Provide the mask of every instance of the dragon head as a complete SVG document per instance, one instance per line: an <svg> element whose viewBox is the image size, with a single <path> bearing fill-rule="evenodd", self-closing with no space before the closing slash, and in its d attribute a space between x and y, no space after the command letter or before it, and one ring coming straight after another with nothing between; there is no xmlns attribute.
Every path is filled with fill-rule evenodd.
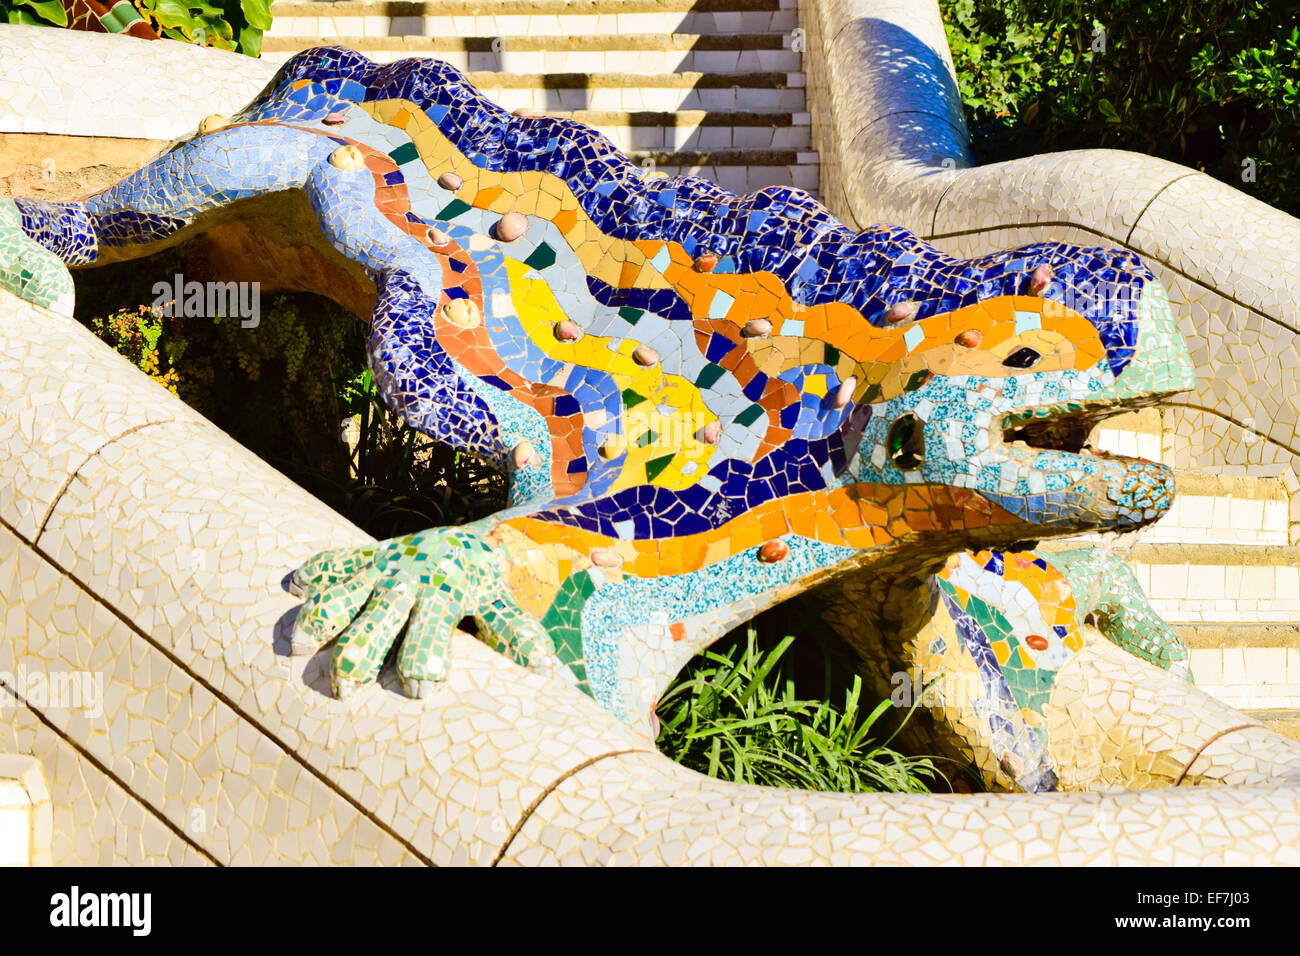
<svg viewBox="0 0 1300 956"><path fill-rule="evenodd" d="M1173 474L1166 466L1094 450L1087 439L1099 421L1194 386L1194 369L1160 283L1132 254L1051 244L999 254L997 263L1017 267L1028 277L1016 294L996 295L956 307L910 302L890 311L901 320L881 328L876 354L857 364L851 386L856 403L846 431L849 479L872 486L941 486L965 491L971 541L1026 540L1078 532L1134 529L1157 519L1172 504Z"/></svg>

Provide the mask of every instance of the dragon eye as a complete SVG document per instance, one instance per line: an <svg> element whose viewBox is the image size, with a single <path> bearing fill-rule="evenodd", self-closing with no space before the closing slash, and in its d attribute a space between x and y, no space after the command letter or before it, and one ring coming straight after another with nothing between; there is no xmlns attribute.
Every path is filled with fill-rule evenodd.
<svg viewBox="0 0 1300 956"><path fill-rule="evenodd" d="M920 467L925 461L924 431L921 423L912 413L905 413L894 422L889 431L887 445L890 461L901 470L910 470Z"/></svg>
<svg viewBox="0 0 1300 956"><path fill-rule="evenodd" d="M1042 355L1034 349L1029 347L1022 347L1005 358L1002 363L1004 367L1016 369L1028 369L1038 362Z"/></svg>

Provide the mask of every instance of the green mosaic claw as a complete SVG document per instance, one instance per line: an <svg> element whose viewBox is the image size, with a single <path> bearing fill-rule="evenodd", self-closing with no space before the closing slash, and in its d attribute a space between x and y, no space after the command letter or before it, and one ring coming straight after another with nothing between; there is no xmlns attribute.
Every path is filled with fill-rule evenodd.
<svg viewBox="0 0 1300 956"><path fill-rule="evenodd" d="M425 697L450 673L451 634L464 617L474 618L487 643L522 665L548 671L555 661L554 647L546 630L517 605L507 588L503 553L478 530L467 528L437 529L361 548L324 552L302 566L291 578L290 590L305 598L291 638L294 654L312 653L329 640L336 640L331 663L331 682L334 693L340 697L377 678L392 648L400 642L395 664L403 690L409 697Z"/></svg>
<svg viewBox="0 0 1300 956"><path fill-rule="evenodd" d="M1066 577L1074 594L1079 620L1091 619L1106 638L1128 652L1188 681L1192 680L1188 650L1180 637L1149 605L1142 587L1125 561L1117 555L1100 548L1053 552L1049 559Z"/></svg>
<svg viewBox="0 0 1300 956"><path fill-rule="evenodd" d="M72 278L66 266L58 256L27 236L22 228L22 217L12 199L0 199L0 289L5 289L28 301L65 315L72 315L75 295Z"/></svg>

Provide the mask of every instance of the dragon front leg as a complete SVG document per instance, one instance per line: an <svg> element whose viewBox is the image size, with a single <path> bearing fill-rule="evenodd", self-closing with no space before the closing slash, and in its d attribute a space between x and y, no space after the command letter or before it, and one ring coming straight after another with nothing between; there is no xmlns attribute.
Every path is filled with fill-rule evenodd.
<svg viewBox="0 0 1300 956"><path fill-rule="evenodd" d="M395 666L404 692L411 697L424 697L450 673L451 635L463 618L472 617L497 648L520 665L550 671L556 667L556 651L546 630L520 608L507 586L506 556L481 525L451 529L436 529L387 541L368 548L321 553L293 574L291 589L305 598L293 634L294 653L313 653L324 643L335 639L330 677L335 695L344 697L357 687L375 680L393 646L401 640Z"/></svg>

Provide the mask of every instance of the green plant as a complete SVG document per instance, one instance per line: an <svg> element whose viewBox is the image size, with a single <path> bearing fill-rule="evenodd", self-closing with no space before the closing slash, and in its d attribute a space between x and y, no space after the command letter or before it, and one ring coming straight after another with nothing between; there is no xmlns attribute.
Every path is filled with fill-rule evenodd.
<svg viewBox="0 0 1300 956"><path fill-rule="evenodd" d="M820 699L799 698L794 678L786 674L783 657L796 638L788 636L766 651L759 648L756 629L750 626L741 640L724 640L695 658L665 693L656 709L662 726L657 740L660 750L683 765L727 781L838 792L929 792L928 783L943 777L932 758L905 756L889 746L912 712L882 740L879 724L892 705L884 700L867 714L862 708L862 679L855 674L840 707L831 701L832 663L825 655L823 693Z"/></svg>
<svg viewBox="0 0 1300 956"><path fill-rule="evenodd" d="M1292 148L1300 119L1300 6L1290 0L1226 0L1212 5L1188 0L1115 0L1103 4L1072 0L940 0L972 136L972 149L982 163L1051 150L1096 147L1128 148L1196 167L1293 214L1300 213L1300 155Z"/></svg>
<svg viewBox="0 0 1300 956"><path fill-rule="evenodd" d="M12 24L68 26L67 14L60 0L0 0L0 12L8 23Z"/></svg>
<svg viewBox="0 0 1300 956"><path fill-rule="evenodd" d="M260 55L263 33L271 26L270 0L132 0L132 6L159 36L243 53L255 57ZM0 0L0 14L10 23L67 27L69 22L66 9L60 0Z"/></svg>
<svg viewBox="0 0 1300 956"><path fill-rule="evenodd" d="M78 314L83 322L119 353L272 465L368 532L380 539L473 520L505 507L506 479L479 460L427 439L385 408L365 362L364 323L336 304L319 296L300 294L270 296L255 328L246 328L238 317L199 318L168 315L155 304L135 305L151 296L157 276L203 274L203 263L183 250L169 250L141 263L123 263L76 274Z"/></svg>
<svg viewBox="0 0 1300 956"><path fill-rule="evenodd" d="M346 461L342 473L318 471L312 484L319 496L381 540L435 527L458 525L501 510L507 501L505 477L472 456L430 440L388 410L381 400L369 368L363 368L342 389L339 396L349 413L347 435L341 446Z"/></svg>
<svg viewBox="0 0 1300 956"><path fill-rule="evenodd" d="M176 395L180 375L159 345L166 327L172 320L152 305L141 305L134 309L125 308L117 310L104 317L92 317L91 327L96 334L153 379Z"/></svg>
<svg viewBox="0 0 1300 956"><path fill-rule="evenodd" d="M134 5L160 36L241 52L255 57L260 55L262 35L271 26L270 0L160 0L133 0Z"/></svg>

